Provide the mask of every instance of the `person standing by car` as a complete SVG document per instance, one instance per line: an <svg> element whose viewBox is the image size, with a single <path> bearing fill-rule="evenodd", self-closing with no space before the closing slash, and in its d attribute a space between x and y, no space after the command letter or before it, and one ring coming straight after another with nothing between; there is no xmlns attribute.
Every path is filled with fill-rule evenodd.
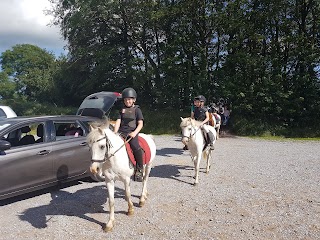
<svg viewBox="0 0 320 240"><path fill-rule="evenodd" d="M135 158L136 162L136 167L134 177L134 181L142 181L143 173L143 150L140 145L138 139L138 134L143 126L143 120L144 120L142 112L139 106L135 104L137 96L136 91L132 88L125 88L122 92L122 96L124 107L120 111L115 124L114 129L115 133L119 132L123 137L128 138L133 138L129 142Z"/></svg>

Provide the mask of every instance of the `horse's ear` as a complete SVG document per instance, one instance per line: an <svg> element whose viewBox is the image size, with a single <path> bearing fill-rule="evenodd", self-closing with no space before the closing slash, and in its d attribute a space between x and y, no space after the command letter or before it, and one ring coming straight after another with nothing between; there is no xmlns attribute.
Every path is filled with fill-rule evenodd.
<svg viewBox="0 0 320 240"><path fill-rule="evenodd" d="M182 121L185 119L181 117L180 116L181 120Z"/></svg>
<svg viewBox="0 0 320 240"><path fill-rule="evenodd" d="M94 128L90 123L89 128L90 133Z"/></svg>
<svg viewBox="0 0 320 240"><path fill-rule="evenodd" d="M103 135L104 134L104 130L103 132L102 128L98 127L98 129L99 133Z"/></svg>

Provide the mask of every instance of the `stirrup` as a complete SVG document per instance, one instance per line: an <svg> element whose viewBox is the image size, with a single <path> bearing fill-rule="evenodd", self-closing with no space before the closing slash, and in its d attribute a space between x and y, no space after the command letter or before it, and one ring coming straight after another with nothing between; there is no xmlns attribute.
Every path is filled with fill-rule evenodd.
<svg viewBox="0 0 320 240"><path fill-rule="evenodd" d="M210 150L214 150L215 148L213 144L209 144Z"/></svg>
<svg viewBox="0 0 320 240"><path fill-rule="evenodd" d="M136 169L134 175L134 181L141 182L142 182L143 178L143 173L142 169Z"/></svg>

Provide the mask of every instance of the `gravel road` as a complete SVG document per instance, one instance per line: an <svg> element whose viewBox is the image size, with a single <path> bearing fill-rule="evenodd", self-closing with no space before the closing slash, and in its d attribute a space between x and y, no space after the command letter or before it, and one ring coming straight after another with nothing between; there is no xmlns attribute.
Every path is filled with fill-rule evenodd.
<svg viewBox="0 0 320 240"><path fill-rule="evenodd" d="M132 198L135 205L135 215L126 216L127 204L124 199L124 190L121 182L116 183L115 206L115 226L112 232L108 233L103 232L102 228L108 217L107 195L105 184L86 181L79 181L59 189L55 188L11 199L1 203L0 212L0 240L17 239L64 239L97 239L255 239L320 239L320 141L276 141L227 136L220 138L216 143L210 173L205 174L205 161L201 163L199 186L193 187L194 169L188 151L183 151L179 136L169 136L155 136L157 147L157 155L149 180L149 197L143 209L138 207L141 183L131 182Z"/></svg>

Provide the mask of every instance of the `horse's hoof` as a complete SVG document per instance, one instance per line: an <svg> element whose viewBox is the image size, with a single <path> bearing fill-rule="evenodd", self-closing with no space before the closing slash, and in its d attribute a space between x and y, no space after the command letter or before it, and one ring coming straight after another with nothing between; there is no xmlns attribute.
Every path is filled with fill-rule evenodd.
<svg viewBox="0 0 320 240"><path fill-rule="evenodd" d="M145 201L140 201L139 203L139 207L143 207L145 203Z"/></svg>
<svg viewBox="0 0 320 240"><path fill-rule="evenodd" d="M114 227L110 227L106 226L103 230L105 231L103 232L111 232L113 228Z"/></svg>
<svg viewBox="0 0 320 240"><path fill-rule="evenodd" d="M127 214L128 216L132 216L134 214L134 210L132 209L133 210L128 210Z"/></svg>

